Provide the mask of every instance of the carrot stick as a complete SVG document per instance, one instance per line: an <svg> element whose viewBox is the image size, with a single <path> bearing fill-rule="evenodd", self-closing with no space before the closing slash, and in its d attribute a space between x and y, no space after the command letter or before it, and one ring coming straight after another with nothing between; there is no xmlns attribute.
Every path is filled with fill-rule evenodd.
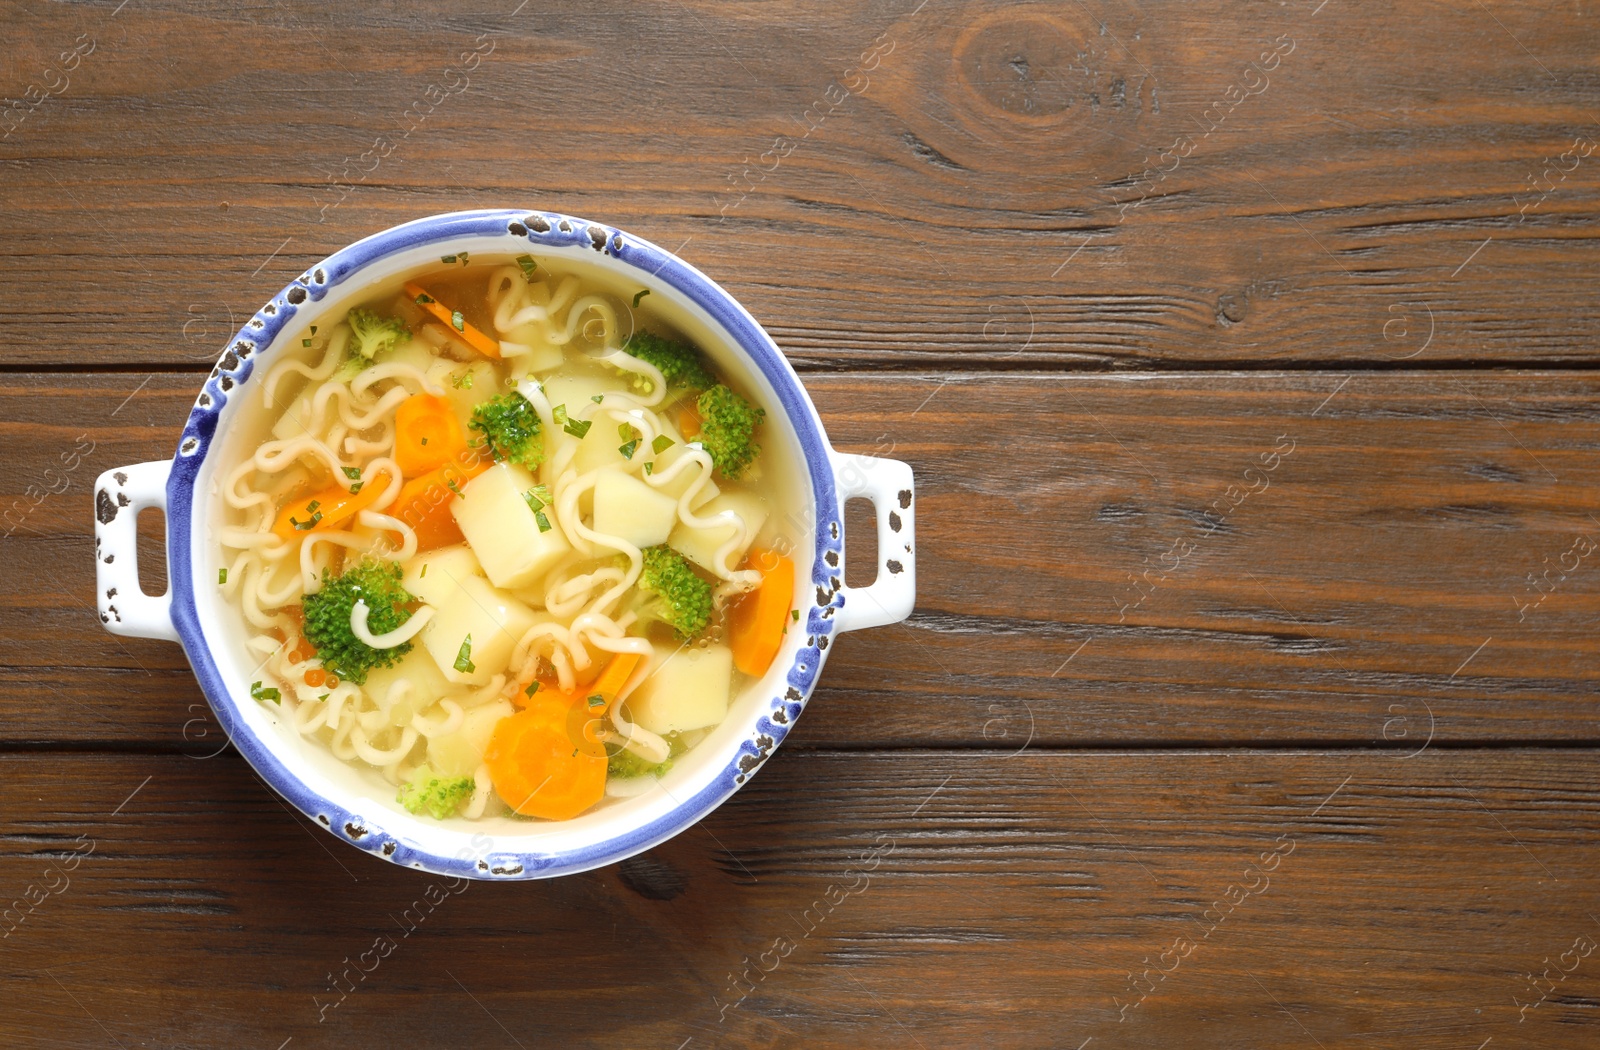
<svg viewBox="0 0 1600 1050"><path fill-rule="evenodd" d="M764 675L780 648L791 613L794 593L794 565L790 559L774 551L757 549L751 551L745 566L762 572L762 581L754 591L741 597L729 612L728 637L736 668L756 678Z"/></svg>
<svg viewBox="0 0 1600 1050"><path fill-rule="evenodd" d="M608 707L612 704L641 659L638 653L617 653L601 674L584 693L585 697L600 696Z"/></svg>
<svg viewBox="0 0 1600 1050"><path fill-rule="evenodd" d="M459 333L463 340L474 349L492 359L499 359L501 355L499 343L474 326L460 319L459 311L453 311L438 301L416 284L407 282L403 287L406 293L412 296L417 305Z"/></svg>
<svg viewBox="0 0 1600 1050"><path fill-rule="evenodd" d="M466 447L466 437L449 399L419 392L400 403L396 411L396 439L394 457L405 478L412 478L445 464Z"/></svg>
<svg viewBox="0 0 1600 1050"><path fill-rule="evenodd" d="M387 474L381 471L364 483L358 493L350 493L347 483L337 483L317 493L291 502L282 508L273 526L273 532L285 541L291 541L309 532L326 530L341 524L372 504L386 489L389 483Z"/></svg>

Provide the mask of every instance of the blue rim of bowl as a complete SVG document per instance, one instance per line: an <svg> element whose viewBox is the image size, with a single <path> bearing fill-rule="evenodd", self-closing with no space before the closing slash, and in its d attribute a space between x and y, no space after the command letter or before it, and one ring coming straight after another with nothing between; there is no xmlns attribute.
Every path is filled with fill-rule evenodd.
<svg viewBox="0 0 1600 1050"><path fill-rule="evenodd" d="M695 268L652 243L606 225L558 213L520 210L485 210L434 215L385 230L340 250L284 287L241 328L212 371L185 424L168 482L167 530L172 619L197 678L228 739L274 790L341 840L399 865L444 875L486 879L533 879L576 873L625 859L672 837L705 817L743 784L783 740L802 711L819 675L843 598L840 571L843 530L827 439L802 385L770 337L733 297ZM709 314L771 385L804 453L816 510L812 580L817 592L805 605L807 638L786 672L787 691L769 701L731 762L698 793L682 800L660 818L588 846L569 851L441 855L384 831L380 815L356 813L317 793L295 776L238 714L243 701L226 690L199 618L190 554L196 483L229 397L248 383L257 360L293 322L300 306L320 300L372 264L399 252L466 237L503 237L506 249L589 247L676 289Z"/></svg>

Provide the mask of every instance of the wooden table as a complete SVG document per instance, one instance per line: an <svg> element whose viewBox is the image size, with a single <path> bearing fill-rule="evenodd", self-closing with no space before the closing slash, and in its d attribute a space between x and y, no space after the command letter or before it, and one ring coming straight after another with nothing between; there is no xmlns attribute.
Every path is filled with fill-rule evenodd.
<svg viewBox="0 0 1600 1050"><path fill-rule="evenodd" d="M1600 733L1594 629L1600 620L1599 93L1588 4L1082 1L1021 6L935 0L845 6L668 4L196 5L8 2L0 152L0 490L9 531L0 543L0 896L0 1043L8 1047L1093 1047L1591 1047L1600 1008ZM426 213L507 204L604 219L678 251L748 305L800 369L838 448L909 460L920 479L920 596L907 624L841 639L803 721L760 776L700 826L629 863L553 882L452 887L350 850L289 810L221 740L178 647L110 637L94 618L89 486L103 468L170 455L190 401L229 333L290 277L354 238Z"/></svg>

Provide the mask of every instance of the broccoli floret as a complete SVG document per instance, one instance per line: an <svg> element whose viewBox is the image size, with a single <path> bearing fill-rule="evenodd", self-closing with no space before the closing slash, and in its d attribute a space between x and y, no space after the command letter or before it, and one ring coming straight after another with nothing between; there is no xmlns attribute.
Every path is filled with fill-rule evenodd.
<svg viewBox="0 0 1600 1050"><path fill-rule="evenodd" d="M531 470L537 469L544 459L544 445L540 437L541 420L531 404L517 392L508 392L479 405L473 410L469 428L483 435L479 445L487 447L496 461L509 461L518 463Z"/></svg>
<svg viewBox="0 0 1600 1050"><path fill-rule="evenodd" d="M608 775L620 778L633 778L648 774L658 776L665 774L673 764L672 758L658 764L653 764L625 748L610 757L608 761Z"/></svg>
<svg viewBox="0 0 1600 1050"><path fill-rule="evenodd" d="M622 346L625 353L651 364L661 372L667 384L670 400L683 393L703 391L715 385L718 380L704 365L697 349L688 343L670 339L645 331L637 331ZM639 389L648 389L649 381L635 373L630 373L634 378L634 386Z"/></svg>
<svg viewBox="0 0 1600 1050"><path fill-rule="evenodd" d="M704 630L709 621L712 608L712 589L709 583L696 574L682 555L668 546L655 546L643 550L643 567L638 586L649 597L639 611L641 619L656 620L671 625L682 639L688 640Z"/></svg>
<svg viewBox="0 0 1600 1050"><path fill-rule="evenodd" d="M352 352L370 362L378 355L394 348L409 336L409 330L398 317L383 317L365 308L355 308L349 312L347 320L353 332Z"/></svg>
<svg viewBox="0 0 1600 1050"><path fill-rule="evenodd" d="M398 628L413 615L402 606L418 600L401 586L402 571L397 563L361 562L335 577L325 568L320 591L304 596L303 607L305 637L316 649L326 671L357 684L364 683L370 668L391 666L412 649L413 643L409 641L388 649L375 649L355 637L350 625L351 612L357 601L363 601L368 609L368 627L373 634L383 634Z"/></svg>
<svg viewBox="0 0 1600 1050"><path fill-rule="evenodd" d="M419 814L425 812L436 819L444 819L455 814L472 795L476 786L472 777L444 778L425 764L416 768L401 786L396 800L412 813Z"/></svg>
<svg viewBox="0 0 1600 1050"><path fill-rule="evenodd" d="M752 405L725 385L717 384L700 395L697 406L703 424L698 439L719 470L730 479L740 478L759 453L759 446L753 442L754 431L765 416L764 409Z"/></svg>

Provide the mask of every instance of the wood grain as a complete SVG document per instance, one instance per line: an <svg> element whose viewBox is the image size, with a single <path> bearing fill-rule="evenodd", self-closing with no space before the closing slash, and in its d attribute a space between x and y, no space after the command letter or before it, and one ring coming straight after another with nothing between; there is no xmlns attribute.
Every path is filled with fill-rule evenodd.
<svg viewBox="0 0 1600 1050"><path fill-rule="evenodd" d="M0 92L20 98L83 33L97 45L53 96L0 144L8 250L0 260L0 364L16 369L79 361L176 367L207 363L258 305L314 261L369 233L430 212L486 206L540 206L605 220L675 250L725 284L805 367L1103 367L1306 364L1587 363L1600 329L1582 274L1594 272L1598 156L1579 156L1600 140L1588 33L1564 5L1275 3L874 3L822 11L811 5L611 4L564 12L503 2L362 12L293 1L268 10L211 4L188 8L3 6L19 40ZM493 45L469 73L459 56Z"/></svg>
<svg viewBox="0 0 1600 1050"><path fill-rule="evenodd" d="M36 885L46 896L2 941L8 1000L31 1008L0 1014L6 1045L339 1046L464 1046L815 1046L1147 1046L1179 1031L1183 1047L1290 1046L1590 1046L1600 955L1565 960L1572 971L1539 1006L1523 973L1541 974L1582 935L1600 943L1592 846L1600 827L1595 751L1427 753L1409 760L1373 753L805 753L781 751L749 786L703 824L639 860L542 885L455 885L363 856L289 814L236 757L13 755L0 760L12 797L46 800L33 812L9 808L0 824L0 886L15 899ZM1179 936L1197 946L1162 960L1167 979L1152 971ZM1127 978L1152 969L1143 1002L1138 1001ZM728 991L748 964L754 990ZM392 944L362 960L381 936ZM783 936L791 946L761 960Z"/></svg>
<svg viewBox="0 0 1600 1050"><path fill-rule="evenodd" d="M1600 613L1600 572L1581 544L1600 544L1598 375L1587 373L1514 374L1007 376L808 377L808 385L838 448L901 457L917 470L921 496L918 608L907 624L840 640L795 745L823 747L962 746L1050 745L1362 743L1409 751L1426 741L1595 740L1593 630ZM107 636L94 619L89 488L100 469L170 454L196 384L188 375L27 375L0 382L1 430L19 453L0 468L0 499L19 499L79 436L95 445L67 492L48 498L5 543L11 568L0 595L13 626L0 640L0 689L9 710L0 739L212 749L200 696L176 646Z"/></svg>

